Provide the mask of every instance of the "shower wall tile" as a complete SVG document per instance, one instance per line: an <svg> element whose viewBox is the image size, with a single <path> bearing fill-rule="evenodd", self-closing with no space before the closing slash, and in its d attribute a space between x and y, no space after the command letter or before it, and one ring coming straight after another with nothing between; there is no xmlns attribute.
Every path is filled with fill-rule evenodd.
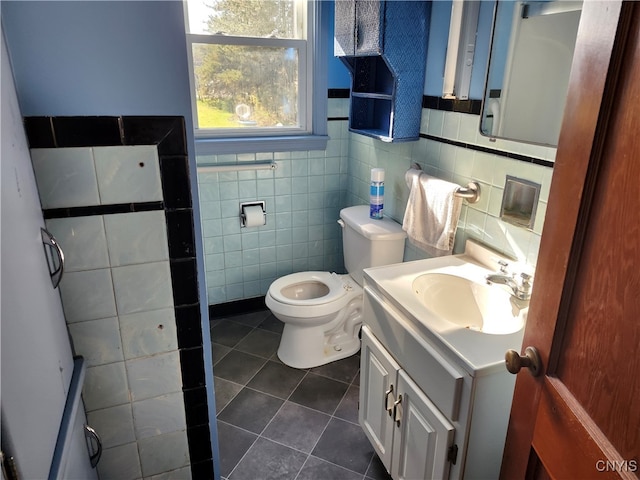
<svg viewBox="0 0 640 480"><path fill-rule="evenodd" d="M162 261L169 259L167 243L167 234L165 216L162 211L129 213L104 216L104 221L111 267Z"/></svg>
<svg viewBox="0 0 640 480"><path fill-rule="evenodd" d="M117 307L119 314L127 314L164 308L173 306L172 292L172 283L170 279L169 261L117 267L112 268L113 283Z"/></svg>
<svg viewBox="0 0 640 480"><path fill-rule="evenodd" d="M162 194L159 164L157 149L154 145L141 145L137 146L121 146L95 147L93 150L101 204L109 204L156 201L162 200Z"/></svg>
<svg viewBox="0 0 640 480"><path fill-rule="evenodd" d="M32 149L31 154L34 171L41 202L43 209L96 205L100 204L100 199L92 152L91 148L46 148L44 149Z"/></svg>
<svg viewBox="0 0 640 480"><path fill-rule="evenodd" d="M136 480L142 477L142 473L137 442L104 449L102 456L98 464L97 469L101 480Z"/></svg>
<svg viewBox="0 0 640 480"><path fill-rule="evenodd" d="M46 227L55 237L65 254L65 262L64 267L66 272L106 268L110 267L109 255L107 247L104 225L101 216L91 216L89 217L59 218L46 220Z"/></svg>
<svg viewBox="0 0 640 480"><path fill-rule="evenodd" d="M184 401L182 392L170 394L139 401L133 403L133 412L136 437L141 439L173 432L186 430L186 421L184 413Z"/></svg>
<svg viewBox="0 0 640 480"><path fill-rule="evenodd" d="M124 361L105 365L87 368L85 382L83 390L83 398L88 412L99 409L125 404L129 402L129 391Z"/></svg>
<svg viewBox="0 0 640 480"><path fill-rule="evenodd" d="M87 321L69 324L69 332L73 341L75 353L84 357L88 366L96 366L120 361L124 361L119 325L117 317Z"/></svg>
<svg viewBox="0 0 640 480"><path fill-rule="evenodd" d="M105 451L98 468L101 479L110 478L140 480L143 476L142 457L147 478L192 478L211 478L213 469L211 440L187 435L188 428L208 431L208 390L205 384L202 324L199 297L189 165L186 148L184 119L179 117L27 117L25 123L43 189L55 190L43 212L47 224L67 251L67 272L60 290L75 350L87 358L88 369L83 393L88 416L103 436ZM162 438L156 444L166 450L158 457L145 447L155 445L151 436ZM198 441L196 462L190 466L190 441ZM219 203L214 204L210 219L221 219ZM183 398L193 399L195 391L202 392L195 406L192 400L187 408ZM255 174L236 177L243 182L257 181ZM218 253L224 263L223 250Z"/></svg>
<svg viewBox="0 0 640 480"><path fill-rule="evenodd" d="M149 311L127 315L123 315L119 317L124 358L128 360L177 350L177 338L175 314L172 307L158 310Z"/></svg>
<svg viewBox="0 0 640 480"><path fill-rule="evenodd" d="M139 440L138 443L143 476L146 477L181 468L189 463L189 450L186 437L184 432L175 432L167 434L155 436Z"/></svg>
<svg viewBox="0 0 640 480"><path fill-rule="evenodd" d="M136 440L134 428L132 409L131 405L128 403L123 405L93 411L88 414L88 422L99 434L104 448L108 448L133 442Z"/></svg>
<svg viewBox="0 0 640 480"><path fill-rule="evenodd" d="M131 398L134 402L170 393L179 392L182 390L182 382L180 374L180 359L178 351L137 359L129 360L126 362ZM157 373L162 371L162 375Z"/></svg>
<svg viewBox="0 0 640 480"><path fill-rule="evenodd" d="M60 291L66 319L69 323L117 316L116 307L110 268L73 272L69 272L64 275L60 284Z"/></svg>

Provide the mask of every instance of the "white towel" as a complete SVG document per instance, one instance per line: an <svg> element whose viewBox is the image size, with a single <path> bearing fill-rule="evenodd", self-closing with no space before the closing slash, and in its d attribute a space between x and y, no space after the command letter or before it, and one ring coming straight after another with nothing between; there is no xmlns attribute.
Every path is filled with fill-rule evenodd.
<svg viewBox="0 0 640 480"><path fill-rule="evenodd" d="M411 168L405 175L405 179L410 189L409 197L403 220L403 228L407 233L409 240L415 245L433 256L441 256L451 254L453 250L456 230L463 199L454 195L459 186L447 181L431 177L419 170Z"/></svg>

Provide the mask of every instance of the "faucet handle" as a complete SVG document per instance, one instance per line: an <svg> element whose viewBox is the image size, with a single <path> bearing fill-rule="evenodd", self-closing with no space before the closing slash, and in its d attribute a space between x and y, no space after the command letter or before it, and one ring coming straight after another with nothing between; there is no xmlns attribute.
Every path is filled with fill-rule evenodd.
<svg viewBox="0 0 640 480"><path fill-rule="evenodd" d="M524 272L521 272L520 276L522 280L522 286L531 286L531 282L532 276Z"/></svg>
<svg viewBox="0 0 640 480"><path fill-rule="evenodd" d="M509 263L503 260L499 260L498 263L498 264L500 267L500 273L504 274L508 274L508 269Z"/></svg>
<svg viewBox="0 0 640 480"><path fill-rule="evenodd" d="M519 298L524 299L528 299L530 298L532 286L531 282L532 276L524 272L520 272L521 281L517 288L517 293Z"/></svg>

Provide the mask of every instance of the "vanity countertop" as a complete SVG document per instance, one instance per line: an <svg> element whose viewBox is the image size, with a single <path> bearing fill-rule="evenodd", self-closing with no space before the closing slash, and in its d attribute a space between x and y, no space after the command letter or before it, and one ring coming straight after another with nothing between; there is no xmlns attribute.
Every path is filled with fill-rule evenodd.
<svg viewBox="0 0 640 480"><path fill-rule="evenodd" d="M493 269L491 263L498 260L492 252L490 257L480 255L483 264L477 259L478 255L470 256L468 247L465 254L434 258L365 269L364 274L366 287L383 296L386 301L404 317L429 341L444 351L452 352L459 366L474 376L486 374L505 368L504 363L505 352L510 349L520 351L524 332L524 328L510 334L487 334L457 325L440 318L424 306L413 291L413 280L426 273L442 273L460 276L485 285L485 275L496 272L497 268ZM476 253L479 246L472 246L472 253ZM505 288L498 284L490 288Z"/></svg>

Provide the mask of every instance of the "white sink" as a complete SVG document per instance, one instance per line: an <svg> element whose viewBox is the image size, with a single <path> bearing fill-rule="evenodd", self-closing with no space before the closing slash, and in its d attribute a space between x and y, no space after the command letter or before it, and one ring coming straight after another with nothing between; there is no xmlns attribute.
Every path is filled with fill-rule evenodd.
<svg viewBox="0 0 640 480"><path fill-rule="evenodd" d="M506 291L498 286L491 286L473 281L459 276L442 273L428 273L418 276L412 283L413 290L425 307L435 315L449 322L473 331L489 334L509 334L519 331L524 325L526 317L526 307Z"/></svg>

